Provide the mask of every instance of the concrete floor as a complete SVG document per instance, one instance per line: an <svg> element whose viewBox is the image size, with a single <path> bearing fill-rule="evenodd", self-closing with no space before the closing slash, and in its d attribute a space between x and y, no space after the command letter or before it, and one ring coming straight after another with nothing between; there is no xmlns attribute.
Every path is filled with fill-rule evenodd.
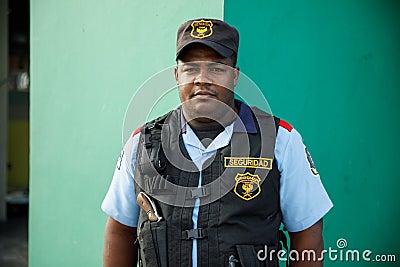
<svg viewBox="0 0 400 267"><path fill-rule="evenodd" d="M8 218L7 222L0 222L0 267L28 267L28 205L15 205L13 206L8 206Z"/></svg>

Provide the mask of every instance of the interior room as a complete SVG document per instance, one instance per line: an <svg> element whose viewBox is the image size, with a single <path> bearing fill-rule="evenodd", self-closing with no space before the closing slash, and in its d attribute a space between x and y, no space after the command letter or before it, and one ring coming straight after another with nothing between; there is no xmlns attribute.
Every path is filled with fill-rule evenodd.
<svg viewBox="0 0 400 267"><path fill-rule="evenodd" d="M1 22L0 40L1 58L0 62L1 80L0 137L1 141L0 152L0 238L0 266L28 266L28 232L29 180L29 54L29 0L1 0L0 12Z"/></svg>

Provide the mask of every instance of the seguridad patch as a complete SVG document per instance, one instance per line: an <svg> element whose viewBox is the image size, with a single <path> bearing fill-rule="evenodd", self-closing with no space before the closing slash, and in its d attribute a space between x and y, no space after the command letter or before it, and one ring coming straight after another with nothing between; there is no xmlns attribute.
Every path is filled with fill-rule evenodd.
<svg viewBox="0 0 400 267"><path fill-rule="evenodd" d="M250 168L257 168L268 169L268 170L272 169L272 159L270 158L264 158L244 157L224 157L224 167L227 168L239 168L243 167Z"/></svg>

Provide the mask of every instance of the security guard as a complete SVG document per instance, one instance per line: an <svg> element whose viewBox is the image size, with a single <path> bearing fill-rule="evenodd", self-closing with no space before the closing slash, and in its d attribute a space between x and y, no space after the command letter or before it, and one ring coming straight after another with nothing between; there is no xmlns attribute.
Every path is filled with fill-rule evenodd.
<svg viewBox="0 0 400 267"><path fill-rule="evenodd" d="M322 218L333 206L322 184L313 161L298 132L288 123L234 98L234 91L239 75L239 69L236 65L239 41L238 30L220 20L203 18L188 21L180 26L178 31L175 76L179 89L181 106L165 115L138 128L125 146L118 162L110 188L102 204L103 211L109 215L105 233L104 266L133 266L138 259L141 266L279 266L277 253L281 248L282 234L279 229L281 222L289 232L292 250L296 250L300 256L303 250L314 250L318 257L323 249L322 230ZM322 266L322 261L313 259L294 259L291 266Z"/></svg>

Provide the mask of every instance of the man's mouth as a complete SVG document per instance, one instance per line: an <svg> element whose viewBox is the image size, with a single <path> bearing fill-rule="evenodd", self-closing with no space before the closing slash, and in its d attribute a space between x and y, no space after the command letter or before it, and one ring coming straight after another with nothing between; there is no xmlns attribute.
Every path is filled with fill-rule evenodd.
<svg viewBox="0 0 400 267"><path fill-rule="evenodd" d="M198 90L200 91L196 91L193 95L193 97L207 98L208 97L216 97L216 94L208 90Z"/></svg>

